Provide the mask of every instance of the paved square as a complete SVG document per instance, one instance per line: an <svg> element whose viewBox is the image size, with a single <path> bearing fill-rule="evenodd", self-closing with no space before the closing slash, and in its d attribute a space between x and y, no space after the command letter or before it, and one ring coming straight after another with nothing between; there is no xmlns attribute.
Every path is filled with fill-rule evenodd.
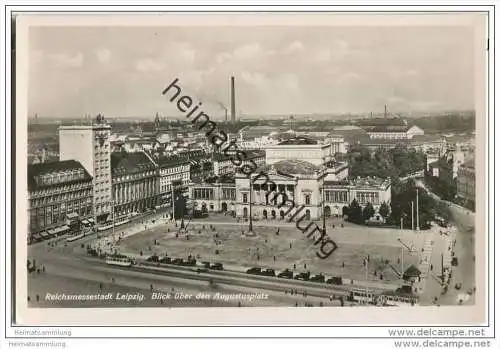
<svg viewBox="0 0 500 349"><path fill-rule="evenodd" d="M144 256L155 254L161 257L166 253L173 258L186 258L191 254L200 261L222 262L227 269L232 268L241 270L255 266L268 267L279 270L296 267L296 271L310 270L312 274L321 272L329 276L342 276L350 279L365 280L366 275L363 259L369 255L368 272L368 280L379 280L382 272L385 281L394 281L399 279L402 245L398 242L398 238L416 252L410 252L404 247L404 269L413 264L417 266L425 238L429 233L424 232L418 233L393 229L358 226L343 222L344 227L340 228L340 222L335 222L336 227L332 229L332 220L328 224L328 235L340 246L328 259L321 259L316 256L319 246L305 236L294 225L278 226L280 222L265 221L255 222L254 226L255 236L245 234L249 226L230 222L218 223L207 221L190 222L187 234L174 235L178 229L171 224L162 224L125 238L119 244L119 251L123 253L138 254L142 251ZM214 232L209 226L214 226ZM279 228L279 235L275 234Z"/></svg>

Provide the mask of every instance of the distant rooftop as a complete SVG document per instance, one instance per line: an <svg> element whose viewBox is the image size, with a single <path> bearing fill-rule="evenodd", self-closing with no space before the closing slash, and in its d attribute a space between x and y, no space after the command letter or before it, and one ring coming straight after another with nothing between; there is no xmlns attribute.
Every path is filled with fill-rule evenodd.
<svg viewBox="0 0 500 349"><path fill-rule="evenodd" d="M279 143L278 145L313 145L318 144L318 141L313 139L309 137L305 137L301 136L302 137L297 137L286 140Z"/></svg>
<svg viewBox="0 0 500 349"><path fill-rule="evenodd" d="M125 174L130 173L135 173L148 170L155 168L155 165L149 157L145 153L141 152L129 152L121 151L111 153L111 169L113 173Z"/></svg>
<svg viewBox="0 0 500 349"><path fill-rule="evenodd" d="M283 160L275 163L271 165L264 165L257 169L254 173L258 173L262 171L266 173L270 172L272 170L278 171L287 174L300 174L309 175L313 174L317 171L320 171L320 167L306 161L295 159L289 160Z"/></svg>
<svg viewBox="0 0 500 349"><path fill-rule="evenodd" d="M365 187L368 188L375 188L373 187L382 188L386 188L389 184L390 186L391 182L390 179L386 178L372 177L360 177L358 178L353 178L349 180L350 184L361 188Z"/></svg>

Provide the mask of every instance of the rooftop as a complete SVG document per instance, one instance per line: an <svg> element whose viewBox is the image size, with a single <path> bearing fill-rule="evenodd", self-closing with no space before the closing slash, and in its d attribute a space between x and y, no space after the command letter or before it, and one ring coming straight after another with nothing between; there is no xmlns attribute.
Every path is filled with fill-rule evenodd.
<svg viewBox="0 0 500 349"><path fill-rule="evenodd" d="M407 125L383 125L381 126L377 126L366 128L368 132L406 132L413 126Z"/></svg>
<svg viewBox="0 0 500 349"><path fill-rule="evenodd" d="M81 164L80 162L73 160L62 161L48 162L28 165L28 188L30 191L42 188L55 186L63 184L69 184L88 181L92 179L90 175ZM37 180L39 177L50 174L62 174L77 170L82 176L68 176L66 179L62 178L56 182L50 183L45 183Z"/></svg>
<svg viewBox="0 0 500 349"><path fill-rule="evenodd" d="M255 171L257 173L261 171L267 173L273 170L288 174L298 174L309 175L314 174L322 169L320 167L308 162L302 160L294 159L289 160L283 160L275 163L271 165L264 165L259 168Z"/></svg>
<svg viewBox="0 0 500 349"><path fill-rule="evenodd" d="M126 174L140 172L156 168L153 162L145 153L141 152L128 152L122 151L120 152L113 152L111 155L111 169L112 173Z"/></svg>
<svg viewBox="0 0 500 349"><path fill-rule="evenodd" d="M472 159L470 160L469 160L465 162L460 166L462 167L471 169L475 169L475 161L476 160Z"/></svg>
<svg viewBox="0 0 500 349"><path fill-rule="evenodd" d="M279 143L278 145L313 145L318 144L318 141L308 137L299 136L301 137L297 137L286 140Z"/></svg>
<svg viewBox="0 0 500 349"><path fill-rule="evenodd" d="M357 178L353 178L349 180L350 184L356 186L356 187L365 188L363 187L370 188L385 188L391 184L391 183L390 179L386 178L372 177L359 177Z"/></svg>

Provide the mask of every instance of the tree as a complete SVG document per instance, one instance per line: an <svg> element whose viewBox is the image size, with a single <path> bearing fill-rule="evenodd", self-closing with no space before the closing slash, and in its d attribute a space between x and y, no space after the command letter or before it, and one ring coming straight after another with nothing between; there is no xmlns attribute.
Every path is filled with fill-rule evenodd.
<svg viewBox="0 0 500 349"><path fill-rule="evenodd" d="M364 222L363 217L362 209L358 202L357 202L355 198L351 203L348 208L348 218L347 220L355 223L360 224Z"/></svg>
<svg viewBox="0 0 500 349"><path fill-rule="evenodd" d="M370 218L374 216L375 212L375 211L371 203L368 203L363 210L362 213L363 220L366 221L370 219Z"/></svg>
<svg viewBox="0 0 500 349"><path fill-rule="evenodd" d="M389 215L390 212L389 207L386 202L383 202L380 207L379 210L379 214L386 220Z"/></svg>

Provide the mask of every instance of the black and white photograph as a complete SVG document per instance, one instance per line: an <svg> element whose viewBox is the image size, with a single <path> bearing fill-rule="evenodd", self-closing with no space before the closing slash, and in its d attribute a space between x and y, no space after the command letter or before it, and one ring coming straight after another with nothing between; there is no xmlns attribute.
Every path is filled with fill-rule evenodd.
<svg viewBox="0 0 500 349"><path fill-rule="evenodd" d="M202 14L185 19L183 14L157 15L139 25L129 25L118 17L86 25L84 14L72 24L70 15L38 22L23 26L27 42L17 41L16 51L24 49L25 105L17 119L24 118L24 145L16 153L24 167L18 173L17 209L16 244L27 251L16 258L26 288L15 295L28 309L83 308L329 308L389 308L404 307L406 314L420 308L471 308L484 303L485 275L477 270L485 268L485 248L484 160L486 123L484 87L478 90L478 78L484 84L486 48L483 14L464 14L457 25L444 14L430 14L425 25L407 23L403 14L365 14L374 24L333 15L316 21L316 14L301 14L308 24L297 23L292 15L283 14L274 22L261 13L244 16Z"/></svg>

